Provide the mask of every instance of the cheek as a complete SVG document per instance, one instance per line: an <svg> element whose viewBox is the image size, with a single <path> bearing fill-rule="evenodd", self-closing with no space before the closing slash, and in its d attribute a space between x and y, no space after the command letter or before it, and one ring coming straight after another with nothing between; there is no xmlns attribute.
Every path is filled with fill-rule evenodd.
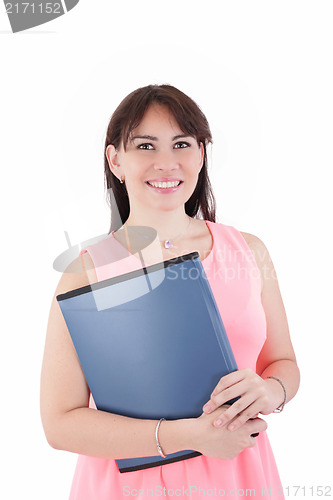
<svg viewBox="0 0 333 500"><path fill-rule="evenodd" d="M184 155L183 157L184 161L188 162L189 163L194 167L200 168L201 166L202 161L201 158L201 152L198 150L187 150L189 151L184 151Z"/></svg>
<svg viewBox="0 0 333 500"><path fill-rule="evenodd" d="M200 171L202 167L201 159L199 155L193 155L193 154L187 158L186 164L187 174L196 179L195 183L199 175Z"/></svg>
<svg viewBox="0 0 333 500"><path fill-rule="evenodd" d="M127 159L126 165L125 168L130 176L134 178L139 178L141 173L144 171L147 166L147 157L144 156L146 155L139 155L135 156L133 155L132 157Z"/></svg>

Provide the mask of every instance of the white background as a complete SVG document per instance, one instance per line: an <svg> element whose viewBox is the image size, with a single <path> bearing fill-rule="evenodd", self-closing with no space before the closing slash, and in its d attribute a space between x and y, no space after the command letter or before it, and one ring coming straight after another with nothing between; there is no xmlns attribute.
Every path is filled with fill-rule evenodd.
<svg viewBox="0 0 333 500"><path fill-rule="evenodd" d="M210 122L214 140L211 156L210 172L218 208L218 220L259 236L265 243L275 264L301 374L301 386L296 398L289 403L282 414L267 417L270 438L283 485L290 488L289 497L296 496L292 486L332 486L331 465L331 437L332 259L332 152L333 112L332 27L333 7L331 1L194 1L81 1L76 8L57 20L26 32L11 34L4 7L0 7L1 80L1 202L2 262L1 381L2 385L1 438L2 456L5 460L1 490L6 500L22 498L57 500L68 498L77 455L52 449L46 442L39 415L39 383L48 313L54 290L60 276L52 267L53 260L67 247L64 231L68 231L72 244L108 232L110 215L105 200L103 174L103 144L106 127L113 110L128 93L138 87L152 83L169 83L181 89L198 103ZM298 493L297 498L316 498L308 491Z"/></svg>

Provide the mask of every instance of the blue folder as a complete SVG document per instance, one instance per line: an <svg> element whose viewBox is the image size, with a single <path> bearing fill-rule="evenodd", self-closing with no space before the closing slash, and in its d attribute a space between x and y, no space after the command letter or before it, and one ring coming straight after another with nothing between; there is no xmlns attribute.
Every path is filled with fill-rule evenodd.
<svg viewBox="0 0 333 500"><path fill-rule="evenodd" d="M209 399L212 391L222 376L238 369L236 364L222 320L198 253L194 252L90 285L56 296L65 320L97 409L135 418L158 420L163 417L167 420L194 418L202 415L202 407ZM156 456L120 459L116 460L120 472L127 472L161 465L199 456L199 451L185 450L161 458L156 449Z"/></svg>

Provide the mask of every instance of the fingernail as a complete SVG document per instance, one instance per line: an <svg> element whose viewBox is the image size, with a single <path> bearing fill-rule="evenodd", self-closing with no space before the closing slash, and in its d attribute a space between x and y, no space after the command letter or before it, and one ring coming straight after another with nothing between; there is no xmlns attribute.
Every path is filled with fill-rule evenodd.
<svg viewBox="0 0 333 500"><path fill-rule="evenodd" d="M236 428L235 424L231 424L228 428L230 431L234 430Z"/></svg>
<svg viewBox="0 0 333 500"><path fill-rule="evenodd" d="M209 412L211 410L211 406L207 404L205 406L204 404L203 410L207 412Z"/></svg>
<svg viewBox="0 0 333 500"><path fill-rule="evenodd" d="M221 419L217 419L215 422L216 427L217 426L221 426L222 424L222 420Z"/></svg>

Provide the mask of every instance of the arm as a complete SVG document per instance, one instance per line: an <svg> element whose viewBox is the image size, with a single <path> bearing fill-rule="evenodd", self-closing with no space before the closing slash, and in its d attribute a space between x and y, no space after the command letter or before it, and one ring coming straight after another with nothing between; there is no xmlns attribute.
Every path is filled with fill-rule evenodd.
<svg viewBox="0 0 333 500"><path fill-rule="evenodd" d="M267 327L267 339L258 357L256 370L259 375L266 380L268 376L272 375L281 379L285 383L287 394L287 398L286 402L290 401L296 394L298 390L300 382L300 374L291 340L285 309L282 299L275 269L267 248L260 239L252 235L244 235L254 255L262 277L262 292L261 296L262 304L265 312ZM271 404L275 407L270 411L266 411L266 414L271 412L282 403L284 397L284 393L280 384L272 378L265 381L269 385L273 400Z"/></svg>
<svg viewBox="0 0 333 500"><path fill-rule="evenodd" d="M240 414L234 422L236 429L258 413L269 414L283 402L284 392L280 383L273 379L267 379L268 376L276 376L284 382L287 393L287 401L291 400L295 395L299 387L300 375L290 337L287 319L279 288L275 270L267 249L260 239L250 234L242 233L254 256L261 274L262 286L261 300L265 312L267 327L267 338L257 360L256 373L251 370L240 370L222 378L216 387L209 402L212 411L219 405L223 404L230 399L237 396L243 396L223 414L221 425L230 424L230 419Z"/></svg>

